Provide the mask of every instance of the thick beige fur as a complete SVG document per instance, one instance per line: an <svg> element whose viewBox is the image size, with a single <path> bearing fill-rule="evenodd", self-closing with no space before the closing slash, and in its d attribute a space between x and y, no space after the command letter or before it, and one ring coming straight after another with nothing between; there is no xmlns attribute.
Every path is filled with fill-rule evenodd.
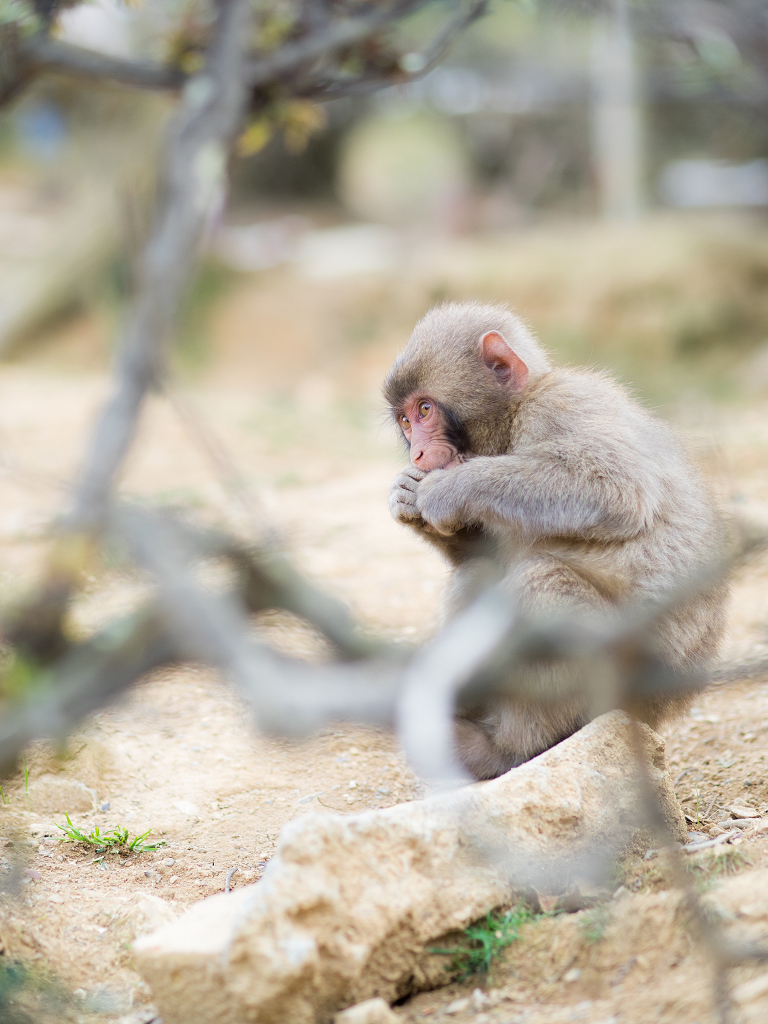
<svg viewBox="0 0 768 1024"><path fill-rule="evenodd" d="M720 556L724 532L712 498L668 426L644 409L620 386L601 372L553 367L527 328L504 307L467 303L439 306L424 317L387 378L384 393L394 410L412 393L428 396L460 422L468 438L459 466L426 474L410 466L394 482L390 503L394 515L438 547L454 566L446 600L449 614L465 606L495 570L526 613L579 608L600 611L657 600ZM465 765L479 778L492 777L548 748L586 723L591 715L584 699L570 697L557 704L506 698L488 699L462 707L457 723L458 748ZM667 616L655 632L655 647L662 662L679 669L705 666L715 654L724 629L725 585L716 585ZM486 331L499 331L531 372L522 394L510 395L482 361L479 345ZM687 705L687 697L650 700L632 709L652 725ZM544 665L528 670L531 693L546 680L567 689L574 668Z"/></svg>

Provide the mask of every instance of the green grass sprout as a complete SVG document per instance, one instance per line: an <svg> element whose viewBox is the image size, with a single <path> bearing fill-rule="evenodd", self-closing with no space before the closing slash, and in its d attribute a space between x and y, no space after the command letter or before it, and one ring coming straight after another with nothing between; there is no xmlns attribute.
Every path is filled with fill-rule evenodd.
<svg viewBox="0 0 768 1024"><path fill-rule="evenodd" d="M600 904L580 914L579 923L579 928L584 939L591 944L599 943L604 939L607 928L610 923L610 913L606 905Z"/></svg>
<svg viewBox="0 0 768 1024"><path fill-rule="evenodd" d="M152 829L131 838L128 829L118 826L114 829L102 833L97 826L88 834L75 826L67 813L66 818L67 825L55 825L66 834L62 837L58 837L60 842L81 843L95 848L99 853L107 850L123 848L130 852L151 852L167 845L163 840L148 844L146 840Z"/></svg>
<svg viewBox="0 0 768 1024"><path fill-rule="evenodd" d="M520 927L535 917L526 905L519 905L501 914L488 913L484 921L477 922L464 930L468 944L443 949L433 948L428 952L451 957L451 962L446 966L446 970L455 975L457 980L463 980L476 973L489 974L493 960L507 947L517 940Z"/></svg>

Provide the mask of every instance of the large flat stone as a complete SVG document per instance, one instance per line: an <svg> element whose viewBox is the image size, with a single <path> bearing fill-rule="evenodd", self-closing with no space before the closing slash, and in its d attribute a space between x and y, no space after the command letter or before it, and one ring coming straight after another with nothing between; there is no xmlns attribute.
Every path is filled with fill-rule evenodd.
<svg viewBox="0 0 768 1024"><path fill-rule="evenodd" d="M342 1008L378 995L389 1001L446 982L445 959L426 951L438 939L465 927L491 909L514 901L520 888L531 883L541 890L557 891L569 882L598 872L613 856L643 841L632 726L624 714L615 712L601 717L554 748L500 778L392 808L349 816L309 814L285 827L277 853L258 884L204 900L178 919L133 944L139 968L150 985L165 1024L325 1024ZM636 731L646 749L648 775L674 837L683 839L686 827L665 766L663 741L645 725Z"/></svg>

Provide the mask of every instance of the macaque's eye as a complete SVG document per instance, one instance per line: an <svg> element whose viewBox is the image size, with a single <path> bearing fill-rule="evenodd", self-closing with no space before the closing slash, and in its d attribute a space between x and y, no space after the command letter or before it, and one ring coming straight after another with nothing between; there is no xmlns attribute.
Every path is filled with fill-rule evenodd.
<svg viewBox="0 0 768 1024"><path fill-rule="evenodd" d="M404 431L409 430L411 426L410 421L404 414L400 419L401 425Z"/></svg>
<svg viewBox="0 0 768 1024"><path fill-rule="evenodd" d="M419 413L420 417L424 417L428 414L431 409L431 403L424 401L419 406Z"/></svg>

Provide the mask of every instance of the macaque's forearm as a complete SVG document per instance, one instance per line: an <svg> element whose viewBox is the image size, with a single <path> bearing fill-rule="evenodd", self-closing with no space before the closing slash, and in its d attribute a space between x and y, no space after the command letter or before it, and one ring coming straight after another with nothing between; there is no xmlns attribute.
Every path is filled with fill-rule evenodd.
<svg viewBox="0 0 768 1024"><path fill-rule="evenodd" d="M626 539L641 532L652 518L651 496L640 493L629 475L623 480L608 480L596 470L590 477L581 472L578 477L565 466L552 459L540 459L526 456L476 457L449 472L456 475L451 485L463 522L485 525L515 525L525 533L545 533L552 536L585 536L603 539Z"/></svg>

